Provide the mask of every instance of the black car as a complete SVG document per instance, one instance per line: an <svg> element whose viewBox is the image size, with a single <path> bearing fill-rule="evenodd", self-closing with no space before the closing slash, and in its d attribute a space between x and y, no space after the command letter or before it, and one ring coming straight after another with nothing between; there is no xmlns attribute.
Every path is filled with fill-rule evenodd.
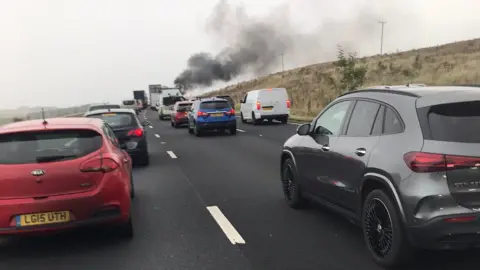
<svg viewBox="0 0 480 270"><path fill-rule="evenodd" d="M325 108L312 122L298 127L297 134L288 139L284 144L280 163L284 195L289 207L299 208L306 199L316 201L340 213L353 222L361 226L367 248L375 261L382 266L400 265L412 258L416 249L461 249L480 247L479 229L480 211L480 138L477 133L480 128L480 94L478 87L444 86L421 87L401 86L388 87L352 91L340 96Z"/></svg>
<svg viewBox="0 0 480 270"><path fill-rule="evenodd" d="M114 133L111 137L115 136L118 140L121 147L131 156L134 163L140 165L146 166L149 162L149 157L147 140L144 127L150 124L148 121L140 122L133 109L108 109L106 110L97 110L85 114L85 117L96 118L102 119L110 126Z"/></svg>

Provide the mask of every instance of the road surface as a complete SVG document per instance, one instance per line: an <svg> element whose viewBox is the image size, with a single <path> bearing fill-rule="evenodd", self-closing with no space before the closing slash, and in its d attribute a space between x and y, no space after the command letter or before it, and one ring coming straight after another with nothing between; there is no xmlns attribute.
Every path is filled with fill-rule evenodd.
<svg viewBox="0 0 480 270"><path fill-rule="evenodd" d="M304 210L289 209L283 199L279 176L279 157L281 146L288 137L295 133L297 124L274 124L259 126L238 123L238 132L236 136L224 135L213 135L198 138L188 134L186 128L175 129L170 126L168 121L159 121L154 112L149 111L146 116L153 125L147 128L151 158L151 166L135 169L136 195L133 214L136 236L131 242L119 241L106 230L101 229L94 231L82 230L60 235L17 239L3 239L0 243L0 269L17 270L54 270L58 269L79 270L151 270L155 269L230 270L244 269L265 270L372 270L379 269L371 260L365 248L360 230L335 214L319 206L312 206ZM477 251L463 252L430 252L423 254L415 269L478 269L480 258Z"/></svg>

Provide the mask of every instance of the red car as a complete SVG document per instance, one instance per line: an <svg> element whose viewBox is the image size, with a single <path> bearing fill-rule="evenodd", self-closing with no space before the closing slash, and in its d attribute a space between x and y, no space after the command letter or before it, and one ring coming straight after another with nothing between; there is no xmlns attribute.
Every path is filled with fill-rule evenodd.
<svg viewBox="0 0 480 270"><path fill-rule="evenodd" d="M193 103L190 101L177 101L173 107L171 115L171 126L177 128L183 125L187 125L188 123L188 112L191 107Z"/></svg>
<svg viewBox="0 0 480 270"><path fill-rule="evenodd" d="M133 238L133 231L131 215L131 202L134 195L134 189L132 177L132 161L128 154L120 148L113 132L102 120L93 118L56 118L45 120L34 120L9 124L0 128L0 234L15 234L62 230L81 226L100 225L113 225L120 237Z"/></svg>

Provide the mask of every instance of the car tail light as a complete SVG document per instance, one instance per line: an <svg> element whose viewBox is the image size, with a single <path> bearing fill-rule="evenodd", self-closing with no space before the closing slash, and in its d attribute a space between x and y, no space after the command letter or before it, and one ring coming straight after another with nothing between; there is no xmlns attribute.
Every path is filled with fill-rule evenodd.
<svg viewBox="0 0 480 270"><path fill-rule="evenodd" d="M175 117L178 119L184 117L186 115L185 112L177 112Z"/></svg>
<svg viewBox="0 0 480 270"><path fill-rule="evenodd" d="M290 100L287 99L286 104L287 102L287 108L290 109L291 108L291 104Z"/></svg>
<svg viewBox="0 0 480 270"><path fill-rule="evenodd" d="M92 172L101 172L105 173L113 171L117 169L119 165L112 159L108 158L96 158L98 159L93 159L86 162L81 165L80 171L85 173Z"/></svg>
<svg viewBox="0 0 480 270"><path fill-rule="evenodd" d="M257 100L256 105L257 110L260 110L261 109L261 105L259 101L258 102Z"/></svg>
<svg viewBox="0 0 480 270"><path fill-rule="evenodd" d="M475 216L466 216L462 217L457 217L447 218L443 220L450 223L468 222L476 220L478 218Z"/></svg>
<svg viewBox="0 0 480 270"><path fill-rule="evenodd" d="M226 114L232 116L230 115L235 115L235 111L233 108L231 109L227 112L226 113Z"/></svg>
<svg viewBox="0 0 480 270"><path fill-rule="evenodd" d="M139 137L143 136L144 132L142 128L140 128L132 130L127 133L127 136Z"/></svg>
<svg viewBox="0 0 480 270"><path fill-rule="evenodd" d="M208 113L203 112L199 111L197 112L197 116L201 117L205 117L208 116Z"/></svg>
<svg viewBox="0 0 480 270"><path fill-rule="evenodd" d="M476 167L480 167L480 157L471 157L448 155L430 153L416 152L410 152L404 155L404 160L407 165L412 171L417 172L434 172L452 170L468 168Z"/></svg>

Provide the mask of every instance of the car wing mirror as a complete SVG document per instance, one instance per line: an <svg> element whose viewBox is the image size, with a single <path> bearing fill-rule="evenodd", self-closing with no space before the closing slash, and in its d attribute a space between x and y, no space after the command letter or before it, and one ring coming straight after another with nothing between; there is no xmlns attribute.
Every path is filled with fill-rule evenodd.
<svg viewBox="0 0 480 270"><path fill-rule="evenodd" d="M303 136L308 135L310 130L310 124L302 124L304 125L300 125L297 129L297 131L296 131L298 135Z"/></svg>

